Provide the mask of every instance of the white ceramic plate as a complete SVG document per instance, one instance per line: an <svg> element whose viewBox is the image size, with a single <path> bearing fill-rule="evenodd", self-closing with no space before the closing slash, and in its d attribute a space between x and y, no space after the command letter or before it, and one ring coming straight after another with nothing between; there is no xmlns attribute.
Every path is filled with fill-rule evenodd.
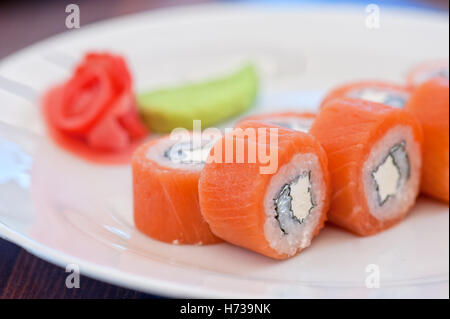
<svg viewBox="0 0 450 319"><path fill-rule="evenodd" d="M324 91L344 81L363 78L377 78L400 81L410 67L423 60L448 57L448 15L381 7L380 29L368 29L365 24L365 7L270 7L235 5L209 5L205 6L164 10L125 17L71 31L28 48L0 62L0 235L39 256L58 265L78 264L82 273L98 279L152 293L170 296L221 297L443 297L448 298L449 248L449 217L448 206L422 197L407 219L398 226L377 236L360 238L330 226L301 255L286 261L276 261L228 244L205 247L174 246L151 240L135 230L133 225L130 168L92 165L57 148L47 136L38 112L38 96L50 85L68 76L72 65L87 50L110 49L126 56L135 75L137 90L198 78L228 70L248 59L256 61L260 67L263 81L261 98L253 113L265 110L314 109ZM373 264L379 268L380 288L367 289L365 283Z"/></svg>

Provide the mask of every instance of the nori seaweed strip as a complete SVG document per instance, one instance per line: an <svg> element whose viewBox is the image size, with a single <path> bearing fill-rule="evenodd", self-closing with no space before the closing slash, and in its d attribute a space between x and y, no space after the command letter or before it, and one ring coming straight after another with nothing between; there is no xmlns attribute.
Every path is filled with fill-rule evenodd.
<svg viewBox="0 0 450 319"><path fill-rule="evenodd" d="M313 208L314 209L316 207L316 203L314 203L313 196L311 190L311 171L309 171L308 174L308 179L309 185L308 192L310 195L311 204L311 208L309 209L308 214L302 221L303 222L311 213Z"/></svg>
<svg viewBox="0 0 450 319"><path fill-rule="evenodd" d="M284 184L277 197L272 200L274 200L275 210L275 218L278 222L279 226L281 230L284 234L288 234L287 233L283 228L279 219L279 211L280 207L279 207L281 203L281 198L282 200L283 196L286 196L290 198L289 203L289 210L291 210L291 201L292 199L290 195L290 188L289 184Z"/></svg>

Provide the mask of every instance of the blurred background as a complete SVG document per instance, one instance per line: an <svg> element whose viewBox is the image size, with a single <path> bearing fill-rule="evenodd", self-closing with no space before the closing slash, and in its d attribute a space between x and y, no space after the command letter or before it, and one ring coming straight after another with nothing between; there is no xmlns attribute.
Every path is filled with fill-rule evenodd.
<svg viewBox="0 0 450 319"><path fill-rule="evenodd" d="M2 0L0 4L0 59L12 53L37 41L67 30L65 26L65 7L72 2L80 7L80 20L82 26L101 20L147 10L184 5L191 5L203 3L226 2L238 2L240 1L199 0L78 0L74 1L46 0L35 1L29 0ZM415 8L429 10L440 10L449 11L449 0L349 0L345 1L327 0L323 1L303 0L265 0L259 1L253 0L239 2L259 2L267 4L276 5L311 3L353 3L366 5L371 3Z"/></svg>
<svg viewBox="0 0 450 319"><path fill-rule="evenodd" d="M68 4L73 3L78 5L81 13L80 22L82 27L101 20L148 10L185 5L194 5L204 3L227 2L238 2L236 1L201 0L74 0L70 1L54 0L42 0L38 1L24 0L2 0L0 4L0 64L2 58L45 38L66 31L65 21L66 17L65 9ZM33 256L17 246L0 239L0 298L147 298L152 296L114 286L86 278L82 278L85 289L66 289L63 283L66 277L64 269L55 266ZM321 3L358 4L366 6L371 3L395 6L407 9L430 10L448 12L449 8L449 0L363 0L340 1L329 0L325 1L292 1L251 0L246 2L260 2L273 5L312 3L316 5Z"/></svg>

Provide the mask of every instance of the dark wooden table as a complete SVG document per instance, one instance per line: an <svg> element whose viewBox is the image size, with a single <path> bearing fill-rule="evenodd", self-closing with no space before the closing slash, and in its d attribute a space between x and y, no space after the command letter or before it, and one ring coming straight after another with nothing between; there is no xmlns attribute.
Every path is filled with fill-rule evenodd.
<svg viewBox="0 0 450 319"><path fill-rule="evenodd" d="M208 0L156 0L152 1L138 0L82 0L72 1L50 0L31 1L13 0L13 1L0 1L0 59L14 52L35 42L57 33L65 31L65 8L68 3L75 3L79 5L81 13L81 25L108 18L140 11L172 6L203 2L213 2ZM67 274L64 269L60 268L35 257L19 247L6 241L0 239L0 298L154 298L154 296L118 287L85 277L81 277L79 289L67 289L65 283ZM410 2L421 3L427 3L433 7L448 10L449 6L448 0L421 1L417 0Z"/></svg>

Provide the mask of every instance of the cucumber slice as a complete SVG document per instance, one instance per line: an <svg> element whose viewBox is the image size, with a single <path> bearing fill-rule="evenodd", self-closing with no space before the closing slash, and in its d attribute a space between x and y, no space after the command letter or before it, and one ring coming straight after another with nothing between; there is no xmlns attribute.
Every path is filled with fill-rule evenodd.
<svg viewBox="0 0 450 319"><path fill-rule="evenodd" d="M249 64L244 66L236 72L230 75L200 83L189 84L172 88L168 88L142 94L138 96L138 104L141 115L145 123L152 131L159 132L169 132L174 129L180 127L192 129L193 120L201 120L203 128L213 125L242 112L249 108L253 103L256 97L258 88L258 78L254 66Z"/></svg>

